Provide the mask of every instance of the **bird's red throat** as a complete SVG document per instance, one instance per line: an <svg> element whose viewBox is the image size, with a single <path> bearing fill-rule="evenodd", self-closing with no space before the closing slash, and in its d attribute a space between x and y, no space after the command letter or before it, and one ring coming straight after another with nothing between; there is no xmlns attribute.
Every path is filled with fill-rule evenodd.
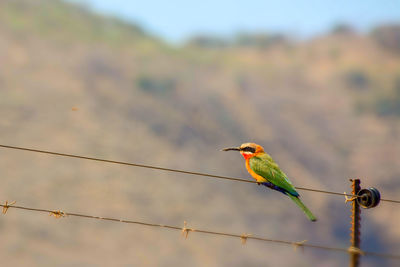
<svg viewBox="0 0 400 267"><path fill-rule="evenodd" d="M240 152L242 156L243 156L245 160L247 160L253 157L254 155L255 157L255 153L250 153L242 152L243 151Z"/></svg>

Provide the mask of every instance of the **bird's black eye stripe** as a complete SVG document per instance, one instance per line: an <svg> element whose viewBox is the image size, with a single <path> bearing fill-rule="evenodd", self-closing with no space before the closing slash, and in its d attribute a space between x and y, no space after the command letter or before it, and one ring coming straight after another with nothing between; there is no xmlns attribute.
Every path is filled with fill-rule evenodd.
<svg viewBox="0 0 400 267"><path fill-rule="evenodd" d="M242 151L245 151L253 153L255 153L256 149L252 147L248 147L250 146L239 149Z"/></svg>

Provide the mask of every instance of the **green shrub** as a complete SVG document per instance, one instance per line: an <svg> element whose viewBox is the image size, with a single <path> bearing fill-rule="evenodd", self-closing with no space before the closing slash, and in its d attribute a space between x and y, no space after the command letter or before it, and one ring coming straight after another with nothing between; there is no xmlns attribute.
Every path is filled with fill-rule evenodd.
<svg viewBox="0 0 400 267"><path fill-rule="evenodd" d="M137 85L142 91L153 94L164 95L169 93L174 90L176 85L174 80L170 78L158 78L152 77L145 75L141 75L137 80Z"/></svg>
<svg viewBox="0 0 400 267"><path fill-rule="evenodd" d="M353 89L365 89L369 86L370 80L367 74L363 71L358 69L353 69L355 70L351 70L346 73L345 72L344 78L346 85Z"/></svg>

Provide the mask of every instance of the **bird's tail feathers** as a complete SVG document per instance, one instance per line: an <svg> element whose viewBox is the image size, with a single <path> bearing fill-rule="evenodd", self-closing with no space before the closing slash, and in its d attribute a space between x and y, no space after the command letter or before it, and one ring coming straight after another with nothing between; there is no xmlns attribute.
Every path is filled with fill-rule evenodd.
<svg viewBox="0 0 400 267"><path fill-rule="evenodd" d="M317 221L317 219L312 213L303 203L299 198L290 194L286 194L303 210L303 211L306 215L310 221Z"/></svg>

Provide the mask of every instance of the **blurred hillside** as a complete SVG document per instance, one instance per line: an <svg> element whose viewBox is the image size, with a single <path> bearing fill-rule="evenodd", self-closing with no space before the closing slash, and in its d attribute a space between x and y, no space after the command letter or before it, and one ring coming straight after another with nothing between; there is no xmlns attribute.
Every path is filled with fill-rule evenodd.
<svg viewBox="0 0 400 267"><path fill-rule="evenodd" d="M350 190L349 178L359 177L364 187L374 186L380 189L383 197L398 199L400 194L400 142L400 25L380 26L368 35L360 35L344 25L311 40L300 42L284 36L243 33L229 41L210 36L196 36L181 47L172 47L137 26L112 18L94 14L84 8L57 0L2 0L0 4L0 143L78 154L237 177L249 177L239 154L219 152L221 148L251 141L261 144L277 161L295 185L341 192ZM313 243L342 247L348 245L350 207L342 198L300 191L303 200L320 220L311 224L290 200L276 192L257 186L175 174L0 149L0 167L3 181L0 190L0 201L13 200L22 205L180 225L186 220L190 227L235 232L247 232L271 238L300 241L306 239ZM178 232L149 229L145 227L66 218L57 220L41 215L10 210L0 221L1 256L5 266L117 266L136 265L159 266L342 266L347 264L348 255L309 250L293 253L293 248L250 241L243 247L239 241L192 234L185 241ZM362 249L393 253L400 250L400 213L396 204L382 203L377 209L363 210L362 233ZM365 258L362 266L394 266L395 262Z"/></svg>

